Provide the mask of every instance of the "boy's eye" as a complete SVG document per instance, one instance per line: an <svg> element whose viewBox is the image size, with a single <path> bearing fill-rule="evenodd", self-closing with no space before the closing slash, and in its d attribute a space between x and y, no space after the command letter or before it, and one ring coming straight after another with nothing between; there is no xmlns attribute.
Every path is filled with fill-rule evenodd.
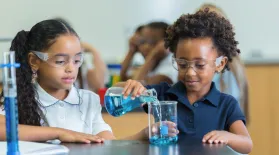
<svg viewBox="0 0 279 155"><path fill-rule="evenodd" d="M186 64L179 64L179 67L183 69L187 68L188 65Z"/></svg>
<svg viewBox="0 0 279 155"><path fill-rule="evenodd" d="M203 69L205 65L206 64L195 64L195 67L199 69Z"/></svg>

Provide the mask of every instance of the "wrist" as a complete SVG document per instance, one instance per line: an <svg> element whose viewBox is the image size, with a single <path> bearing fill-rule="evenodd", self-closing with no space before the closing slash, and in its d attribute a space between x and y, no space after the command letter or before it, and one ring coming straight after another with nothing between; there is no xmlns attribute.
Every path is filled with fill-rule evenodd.
<svg viewBox="0 0 279 155"><path fill-rule="evenodd" d="M55 127L54 129L50 129L54 131L53 132L55 135L55 139L59 139L59 138L63 133L65 130L61 128Z"/></svg>
<svg viewBox="0 0 279 155"><path fill-rule="evenodd" d="M153 51L152 51L149 56L154 62L155 59L156 62L160 61L160 58L161 56L157 50Z"/></svg>
<svg viewBox="0 0 279 155"><path fill-rule="evenodd" d="M227 145L230 145L233 139L234 135L233 133L226 131L228 135L227 141Z"/></svg>

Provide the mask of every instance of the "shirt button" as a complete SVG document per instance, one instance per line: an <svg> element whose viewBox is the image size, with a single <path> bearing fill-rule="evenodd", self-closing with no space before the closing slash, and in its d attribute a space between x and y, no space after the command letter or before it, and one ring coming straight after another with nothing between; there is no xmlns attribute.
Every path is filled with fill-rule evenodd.
<svg viewBox="0 0 279 155"><path fill-rule="evenodd" d="M198 103L194 103L193 105L194 107L198 107Z"/></svg>
<svg viewBox="0 0 279 155"><path fill-rule="evenodd" d="M61 107L64 107L64 103L62 101L60 104Z"/></svg>
<svg viewBox="0 0 279 155"><path fill-rule="evenodd" d="M193 123L193 120L192 119L188 119L189 123Z"/></svg>

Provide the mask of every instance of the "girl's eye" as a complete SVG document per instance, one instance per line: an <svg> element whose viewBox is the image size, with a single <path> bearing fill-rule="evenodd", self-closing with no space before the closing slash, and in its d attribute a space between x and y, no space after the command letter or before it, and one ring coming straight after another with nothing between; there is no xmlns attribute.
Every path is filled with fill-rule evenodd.
<svg viewBox="0 0 279 155"><path fill-rule="evenodd" d="M55 64L60 65L62 65L66 62L64 61L55 61Z"/></svg>

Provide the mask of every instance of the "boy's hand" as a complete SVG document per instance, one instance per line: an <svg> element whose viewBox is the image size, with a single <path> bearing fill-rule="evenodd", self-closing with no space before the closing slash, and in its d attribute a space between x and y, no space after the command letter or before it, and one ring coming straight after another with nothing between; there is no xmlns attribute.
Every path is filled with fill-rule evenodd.
<svg viewBox="0 0 279 155"><path fill-rule="evenodd" d="M231 138L232 133L225 131L219 131L213 130L215 131L212 131L208 133L204 136L202 141L205 143L206 142L210 143L211 144L217 144L219 143L224 144L228 144L229 142L230 136Z"/></svg>
<svg viewBox="0 0 279 155"><path fill-rule="evenodd" d="M124 88L122 93L125 99L128 95L132 94L131 95L131 99L134 99L135 97L139 97L146 89L141 83L135 80L130 80L132 79L128 80L125 83Z"/></svg>
<svg viewBox="0 0 279 155"><path fill-rule="evenodd" d="M168 130L168 136L172 137L176 136L179 132L179 130L177 130L176 124L170 121L162 121L161 124L162 122L162 126L167 126ZM160 129L160 123L158 122L154 124L152 124L151 129L151 134L153 135L158 133ZM149 127L145 128L145 133L148 138L149 136Z"/></svg>

